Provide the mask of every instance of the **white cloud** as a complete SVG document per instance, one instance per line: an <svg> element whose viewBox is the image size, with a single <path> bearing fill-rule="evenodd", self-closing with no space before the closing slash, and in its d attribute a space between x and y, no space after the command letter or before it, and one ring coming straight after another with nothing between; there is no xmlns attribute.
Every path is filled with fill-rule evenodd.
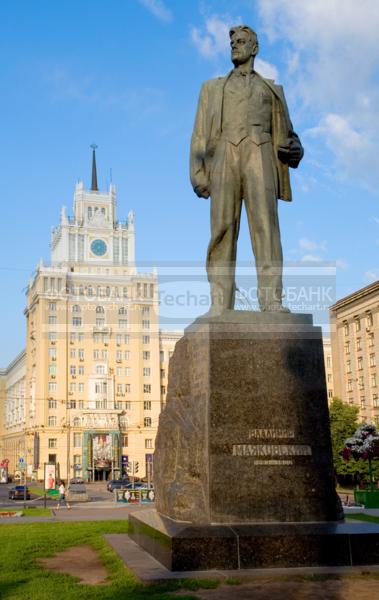
<svg viewBox="0 0 379 600"><path fill-rule="evenodd" d="M190 32L192 41L200 55L209 60L225 59L230 61L230 44L229 31L232 26L242 21L241 17L233 17L230 15L220 15L215 14L205 17L204 28L193 27ZM272 79L278 79L278 71L276 67L270 63L257 57L255 64L257 71L265 77Z"/></svg>
<svg viewBox="0 0 379 600"><path fill-rule="evenodd" d="M326 242L324 241L320 243L318 243L314 241L307 238L300 238L299 240L299 244L300 248L306 250L310 251L319 250L325 251L326 249Z"/></svg>
<svg viewBox="0 0 379 600"><path fill-rule="evenodd" d="M336 267L344 270L348 268L348 263L343 259L337 259L336 262Z"/></svg>
<svg viewBox="0 0 379 600"><path fill-rule="evenodd" d="M374 270L374 269L365 272L365 277L366 281L371 282L369 283L377 281L379 278L379 270Z"/></svg>
<svg viewBox="0 0 379 600"><path fill-rule="evenodd" d="M290 103L302 107L303 113L309 119L310 110L316 114L318 133L326 142L336 157L337 165L345 175L361 182L366 180L377 188L379 173L379 121L378 115L379 93L377 82L379 58L378 30L379 26L379 2L374 0L292 0L257 0L263 29L272 41L280 43L282 54L288 64L284 84Z"/></svg>
<svg viewBox="0 0 379 600"><path fill-rule="evenodd" d="M321 256L312 254L305 254L301 259L302 262L322 262L323 260Z"/></svg>
<svg viewBox="0 0 379 600"><path fill-rule="evenodd" d="M140 4L141 4L151 12L154 16L163 21L167 22L171 22L173 19L172 13L162 0L139 0Z"/></svg>

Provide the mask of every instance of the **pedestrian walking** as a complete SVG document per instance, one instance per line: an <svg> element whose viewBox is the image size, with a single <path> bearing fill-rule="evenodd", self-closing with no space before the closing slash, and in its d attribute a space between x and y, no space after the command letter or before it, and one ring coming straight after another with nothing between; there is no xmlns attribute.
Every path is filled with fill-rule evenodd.
<svg viewBox="0 0 379 600"><path fill-rule="evenodd" d="M71 508L66 499L66 491L65 484L63 480L60 481L59 490L59 498L57 506L57 511L60 507L61 503L65 504L68 510L72 509Z"/></svg>

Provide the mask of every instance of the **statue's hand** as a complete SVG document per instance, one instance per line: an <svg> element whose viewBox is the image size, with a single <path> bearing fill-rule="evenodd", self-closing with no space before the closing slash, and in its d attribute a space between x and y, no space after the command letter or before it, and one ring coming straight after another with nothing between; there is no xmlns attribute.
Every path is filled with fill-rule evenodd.
<svg viewBox="0 0 379 600"><path fill-rule="evenodd" d="M283 145L278 147L278 157L284 164L288 164L290 167L295 168L297 167L303 155L303 149L301 144L298 139L288 138L288 145Z"/></svg>
<svg viewBox="0 0 379 600"><path fill-rule="evenodd" d="M195 187L194 190L197 196L203 198L208 199L210 195L207 186L203 185L199 185Z"/></svg>

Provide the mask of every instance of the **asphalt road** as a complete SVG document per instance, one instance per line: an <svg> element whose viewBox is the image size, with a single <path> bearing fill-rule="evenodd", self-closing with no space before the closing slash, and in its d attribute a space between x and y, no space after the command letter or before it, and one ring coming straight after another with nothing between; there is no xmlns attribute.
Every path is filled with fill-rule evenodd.
<svg viewBox="0 0 379 600"><path fill-rule="evenodd" d="M95 483L86 484L85 487L91 503L102 502L113 502L113 494L107 491L106 486L106 482L97 482ZM0 508L10 507L15 508L23 505L23 500L9 500L8 497L9 490L16 484L10 483L8 484L0 484ZM30 501L26 501L26 506L32 506L43 507L44 503L44 499L32 493ZM56 504L56 500L53 500L47 496L47 507L54 507ZM27 483L28 487L38 487L42 489L41 485L34 482L32 483Z"/></svg>

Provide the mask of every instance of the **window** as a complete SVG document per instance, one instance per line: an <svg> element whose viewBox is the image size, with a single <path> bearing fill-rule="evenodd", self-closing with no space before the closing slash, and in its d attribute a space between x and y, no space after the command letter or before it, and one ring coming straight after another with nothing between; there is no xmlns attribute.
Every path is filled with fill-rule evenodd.
<svg viewBox="0 0 379 600"><path fill-rule="evenodd" d="M56 448L57 446L57 439L55 438L49 438L48 441L48 448Z"/></svg>
<svg viewBox="0 0 379 600"><path fill-rule="evenodd" d="M81 461L82 463L81 456L82 455L75 455L74 454L73 459L74 466L80 466L81 468Z"/></svg>
<svg viewBox="0 0 379 600"><path fill-rule="evenodd" d="M347 391L349 392L353 391L353 380L351 379L350 378L347 382Z"/></svg>
<svg viewBox="0 0 379 600"><path fill-rule="evenodd" d="M153 440L151 439L145 439L145 448L148 449L152 449L153 447Z"/></svg>
<svg viewBox="0 0 379 600"><path fill-rule="evenodd" d="M151 410L151 401L144 401L144 410Z"/></svg>
<svg viewBox="0 0 379 600"><path fill-rule="evenodd" d="M76 354L76 350L71 348L70 351L70 358L75 358Z"/></svg>
<svg viewBox="0 0 379 600"><path fill-rule="evenodd" d="M83 391L84 393L84 383L79 383L78 386L78 391L82 393Z"/></svg>
<svg viewBox="0 0 379 600"><path fill-rule="evenodd" d="M81 311L81 309L79 305L73 305L72 308L72 312L76 313L80 313Z"/></svg>
<svg viewBox="0 0 379 600"><path fill-rule="evenodd" d="M108 351L105 349L104 348L101 352L101 358L104 360L106 360L108 356Z"/></svg>
<svg viewBox="0 0 379 600"><path fill-rule="evenodd" d="M49 399L48 402L48 408L51 409L56 409L57 407L57 401L53 399Z"/></svg>
<svg viewBox="0 0 379 600"><path fill-rule="evenodd" d="M374 333L369 333L368 338L368 345L369 347L373 347L374 345Z"/></svg>
<svg viewBox="0 0 379 600"><path fill-rule="evenodd" d="M366 320L367 327L372 327L373 325L373 316L371 312L367 313Z"/></svg>
<svg viewBox="0 0 379 600"><path fill-rule="evenodd" d="M361 343L361 339L359 336L356 341L356 347L357 351L361 351L362 350Z"/></svg>
<svg viewBox="0 0 379 600"><path fill-rule="evenodd" d="M52 359L56 359L57 352L56 348L52 348L52 347L48 349L48 356Z"/></svg>
<svg viewBox="0 0 379 600"><path fill-rule="evenodd" d="M331 399L333 398L333 390L328 390L328 398Z"/></svg>
<svg viewBox="0 0 379 600"><path fill-rule="evenodd" d="M143 285L143 294L146 299L148 295L148 286L145 282Z"/></svg>
<svg viewBox="0 0 379 600"><path fill-rule="evenodd" d="M346 363L346 372L349 373L351 372L351 360L347 360Z"/></svg>
<svg viewBox="0 0 379 600"><path fill-rule="evenodd" d="M96 326L99 327L104 327L105 325L105 320L106 319L102 318L97 317L96 320Z"/></svg>
<svg viewBox="0 0 379 600"><path fill-rule="evenodd" d="M117 345L121 345L122 341L122 336L121 334L117 334L116 337L116 341Z"/></svg>
<svg viewBox="0 0 379 600"><path fill-rule="evenodd" d="M80 317L73 317L72 320L72 325L75 326L81 326L82 324L82 318Z"/></svg>
<svg viewBox="0 0 379 600"><path fill-rule="evenodd" d="M154 285L152 284L150 284L150 298L153 298L154 296Z"/></svg>
<svg viewBox="0 0 379 600"><path fill-rule="evenodd" d="M49 278L45 277L43 279L43 291L46 292L47 292L48 288L48 279Z"/></svg>
<svg viewBox="0 0 379 600"><path fill-rule="evenodd" d="M150 342L150 336L148 335L143 335L142 338L142 343L145 344L149 344Z"/></svg>
<svg viewBox="0 0 379 600"><path fill-rule="evenodd" d="M122 367L118 367L117 366L116 371L117 376L120 376L118 377L122 376Z"/></svg>
<svg viewBox="0 0 379 600"><path fill-rule="evenodd" d="M48 419L48 426L51 427L55 427L57 422L57 417L55 416L49 416Z"/></svg>
<svg viewBox="0 0 379 600"><path fill-rule="evenodd" d="M117 360L121 361L122 359L122 352L121 350L117 350L116 353L116 360Z"/></svg>
<svg viewBox="0 0 379 600"><path fill-rule="evenodd" d="M70 375L72 376L76 375L76 366L74 365L70 365Z"/></svg>
<svg viewBox="0 0 379 600"><path fill-rule="evenodd" d="M128 320L126 319L119 319L119 327L120 329L124 329L127 328L128 322Z"/></svg>
<svg viewBox="0 0 379 600"><path fill-rule="evenodd" d="M162 385L161 388L161 395L165 395L166 393L166 386Z"/></svg>
<svg viewBox="0 0 379 600"><path fill-rule="evenodd" d="M344 346L344 350L346 355L350 354L350 343L351 342L347 341Z"/></svg>
<svg viewBox="0 0 379 600"><path fill-rule="evenodd" d="M124 298L128 298L128 289L129 288L125 287L123 289L123 296Z"/></svg>
<svg viewBox="0 0 379 600"><path fill-rule="evenodd" d="M144 367L143 370L143 376L150 376L151 372L151 369L149 368Z"/></svg>
<svg viewBox="0 0 379 600"><path fill-rule="evenodd" d="M144 417L144 427L151 427L152 421L151 417Z"/></svg>
<svg viewBox="0 0 379 600"><path fill-rule="evenodd" d="M149 360L150 358L150 351L143 351L143 360Z"/></svg>
<svg viewBox="0 0 379 600"><path fill-rule="evenodd" d="M162 349L160 352L160 362L164 362L165 359L164 352Z"/></svg>
<svg viewBox="0 0 379 600"><path fill-rule="evenodd" d="M344 324L344 334L345 336L349 335L349 325L346 321Z"/></svg>
<svg viewBox="0 0 379 600"><path fill-rule="evenodd" d="M374 372L372 375L371 373L371 385L372 387L376 387L377 386L377 382L376 375Z"/></svg>
<svg viewBox="0 0 379 600"><path fill-rule="evenodd" d="M48 324L53 325L57 324L57 317L54 315L49 315L48 320Z"/></svg>
<svg viewBox="0 0 379 600"><path fill-rule="evenodd" d="M52 331L51 330L48 334L48 339L51 341L56 341L57 339L57 333Z"/></svg>
<svg viewBox="0 0 379 600"><path fill-rule="evenodd" d="M376 365L376 357L374 353L373 353L369 355L369 363L370 367L375 367Z"/></svg>
<svg viewBox="0 0 379 600"><path fill-rule="evenodd" d="M88 286L87 291L87 295L90 297L94 296L93 295L93 290L92 286Z"/></svg>
<svg viewBox="0 0 379 600"><path fill-rule="evenodd" d="M361 327L360 319L357 317L356 316L354 323L355 321L355 331L358 332L360 331Z"/></svg>
<svg viewBox="0 0 379 600"><path fill-rule="evenodd" d="M327 382L330 383L332 382L332 374L328 374L327 377Z"/></svg>
<svg viewBox="0 0 379 600"><path fill-rule="evenodd" d="M130 351L124 351L124 359L126 360L130 360L131 356Z"/></svg>
<svg viewBox="0 0 379 600"><path fill-rule="evenodd" d="M70 343L74 343L76 339L76 332L71 332L70 335Z"/></svg>
<svg viewBox="0 0 379 600"><path fill-rule="evenodd" d="M95 349L94 351L93 349L93 359L99 359L100 355L100 351L99 349Z"/></svg>
<svg viewBox="0 0 379 600"><path fill-rule="evenodd" d="M57 383L55 382L49 382L48 385L48 390L51 391L56 391L57 389Z"/></svg>
<svg viewBox="0 0 379 600"><path fill-rule="evenodd" d="M127 313L127 308L123 307L120 307L118 313L120 315L126 315Z"/></svg>
<svg viewBox="0 0 379 600"><path fill-rule="evenodd" d="M107 403L105 399L101 399L103 400L96 400L96 409L106 409L107 407Z"/></svg>
<svg viewBox="0 0 379 600"><path fill-rule="evenodd" d="M366 397L362 396L360 398L360 408L363 409L366 407L366 403L365 398Z"/></svg>
<svg viewBox="0 0 379 600"><path fill-rule="evenodd" d="M122 385L123 384L119 383L117 385L117 394L121 395L122 393Z"/></svg>
<svg viewBox="0 0 379 600"><path fill-rule="evenodd" d="M125 376L129 376L127 377L131 376L132 369L130 368L132 367L125 367Z"/></svg>
<svg viewBox="0 0 379 600"><path fill-rule="evenodd" d="M73 446L76 447L81 447L82 445L82 434L80 433L74 433L73 440Z"/></svg>
<svg viewBox="0 0 379 600"><path fill-rule="evenodd" d="M373 394L373 404L374 408L379 408L379 399L377 394Z"/></svg>
<svg viewBox="0 0 379 600"><path fill-rule="evenodd" d="M142 328L145 329L150 329L150 320L142 320Z"/></svg>
<svg viewBox="0 0 379 600"><path fill-rule="evenodd" d="M103 306L97 306L96 309L96 313L100 313L102 314L104 313L104 309Z"/></svg>
<svg viewBox="0 0 379 600"><path fill-rule="evenodd" d="M75 417L73 420L73 426L75 427L79 427L81 423L80 424L80 419L79 417Z"/></svg>
<svg viewBox="0 0 379 600"><path fill-rule="evenodd" d="M67 404L67 408L70 409L76 409L77 405L76 407L76 400L69 400Z"/></svg>
<svg viewBox="0 0 379 600"><path fill-rule="evenodd" d="M331 356L327 356L327 368L329 368L330 370L331 366Z"/></svg>
<svg viewBox="0 0 379 600"><path fill-rule="evenodd" d="M56 311L57 306L56 303L57 302L49 302L48 309L49 307L49 311Z"/></svg>
<svg viewBox="0 0 379 600"><path fill-rule="evenodd" d="M125 393L130 393L131 391L131 385L129 384L125 384Z"/></svg>
<svg viewBox="0 0 379 600"><path fill-rule="evenodd" d="M362 370L363 368L363 357L361 356L357 358L359 359L357 361L358 369L358 370Z"/></svg>
<svg viewBox="0 0 379 600"><path fill-rule="evenodd" d="M82 365L81 364L78 368L78 374L80 375L84 375L84 366Z"/></svg>
<svg viewBox="0 0 379 600"><path fill-rule="evenodd" d="M124 343L127 345L131 344L130 343L130 335L126 334L124 336Z"/></svg>
<svg viewBox="0 0 379 600"><path fill-rule="evenodd" d="M55 377L57 370L57 368L55 364L49 364L48 371L50 375L54 375Z"/></svg>
<svg viewBox="0 0 379 600"><path fill-rule="evenodd" d="M123 434L121 437L121 445L124 447L128 447L128 434Z"/></svg>
<svg viewBox="0 0 379 600"><path fill-rule="evenodd" d="M150 307L144 307L146 306L142 307L142 315L147 316L150 314Z"/></svg>
<svg viewBox="0 0 379 600"><path fill-rule="evenodd" d="M48 463L52 464L56 464L56 454L48 454Z"/></svg>
<svg viewBox="0 0 379 600"><path fill-rule="evenodd" d="M69 385L69 389L71 393L72 391L72 393L76 391L76 383L71 382Z"/></svg>
<svg viewBox="0 0 379 600"><path fill-rule="evenodd" d="M105 374L105 366L103 365L97 365L96 368L96 373L99 374Z"/></svg>
<svg viewBox="0 0 379 600"><path fill-rule="evenodd" d="M79 349L78 351L78 355L79 359L84 359L84 349Z"/></svg>
<svg viewBox="0 0 379 600"><path fill-rule="evenodd" d="M151 393L151 384L143 384L143 392L146 393Z"/></svg>
<svg viewBox="0 0 379 600"><path fill-rule="evenodd" d="M360 389L364 389L364 377L362 376L361 375L358 379L359 390Z"/></svg>
<svg viewBox="0 0 379 600"><path fill-rule="evenodd" d="M161 378L165 378L166 374L165 369L160 369L160 376Z"/></svg>

